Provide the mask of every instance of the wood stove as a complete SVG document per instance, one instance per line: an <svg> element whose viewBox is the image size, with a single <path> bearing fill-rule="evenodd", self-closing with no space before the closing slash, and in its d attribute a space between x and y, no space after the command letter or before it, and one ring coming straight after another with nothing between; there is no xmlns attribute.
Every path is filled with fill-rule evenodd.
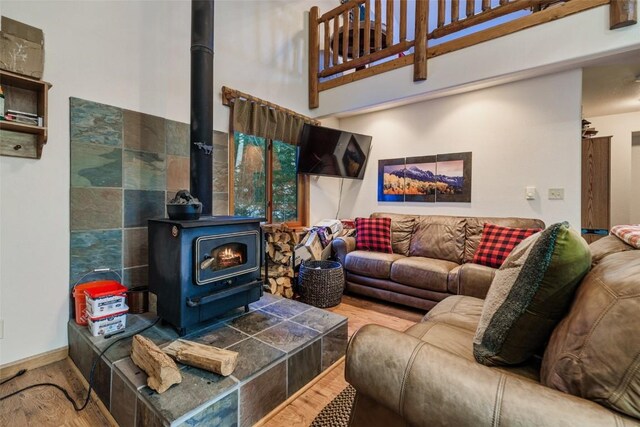
<svg viewBox="0 0 640 427"><path fill-rule="evenodd" d="M262 281L260 275L262 237L259 218L252 218L229 216L214 216L192 221L161 219L150 220L148 229L149 253L149 290L157 295L157 314L166 322L174 326L181 336L232 309L244 306L248 312L248 305L262 297Z"/></svg>

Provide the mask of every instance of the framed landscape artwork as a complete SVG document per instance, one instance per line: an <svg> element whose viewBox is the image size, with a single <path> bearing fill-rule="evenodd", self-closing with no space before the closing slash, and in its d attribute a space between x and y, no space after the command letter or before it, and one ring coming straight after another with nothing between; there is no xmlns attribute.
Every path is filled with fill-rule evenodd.
<svg viewBox="0 0 640 427"><path fill-rule="evenodd" d="M405 158L395 159L379 160L378 195L378 201L404 201L405 197L404 188L404 180Z"/></svg>
<svg viewBox="0 0 640 427"><path fill-rule="evenodd" d="M471 199L472 152L465 152L393 159L379 160L378 201L434 202L456 202L469 203Z"/></svg>
<svg viewBox="0 0 640 427"><path fill-rule="evenodd" d="M437 184L436 165L436 155L430 156L410 157L406 158L405 177L405 201L410 202L435 202L436 188Z"/></svg>

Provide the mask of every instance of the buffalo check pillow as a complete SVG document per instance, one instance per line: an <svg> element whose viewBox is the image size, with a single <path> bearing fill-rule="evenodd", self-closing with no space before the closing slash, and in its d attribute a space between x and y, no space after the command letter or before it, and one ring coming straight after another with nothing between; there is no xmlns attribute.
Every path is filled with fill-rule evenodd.
<svg viewBox="0 0 640 427"><path fill-rule="evenodd" d="M485 223L483 229L481 241L473 257L473 263L479 264L495 268L499 268L510 253L521 241L535 233L542 230L538 228L531 229L513 228L500 226L493 224Z"/></svg>
<svg viewBox="0 0 640 427"><path fill-rule="evenodd" d="M388 253L392 253L391 238L391 218L356 218L355 222L356 226L356 250L362 250Z"/></svg>

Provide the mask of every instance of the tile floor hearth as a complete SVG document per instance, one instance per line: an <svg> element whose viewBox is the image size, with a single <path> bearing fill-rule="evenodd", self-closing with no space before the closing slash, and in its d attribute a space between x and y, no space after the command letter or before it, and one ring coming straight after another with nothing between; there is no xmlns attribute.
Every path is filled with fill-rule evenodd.
<svg viewBox="0 0 640 427"><path fill-rule="evenodd" d="M239 352L238 366L230 377L224 377L192 367L181 365L183 380L161 395L146 387L146 375L130 359L131 338L127 338L111 347L97 365L94 375L94 386L97 394L121 426L188 426L205 425L228 426L248 426L252 425L344 355L347 341L347 321L346 317L294 301L266 294L262 299L250 305L250 312L245 314L243 309L233 310L213 325L188 335L187 339ZM86 328L78 326L72 319L69 323L69 355L86 379L88 378L93 358L118 337L107 340L101 337L92 337ZM177 335L172 328L158 324L142 333L161 347L176 339ZM147 326L155 319L149 315L129 315L126 331L130 334Z"/></svg>

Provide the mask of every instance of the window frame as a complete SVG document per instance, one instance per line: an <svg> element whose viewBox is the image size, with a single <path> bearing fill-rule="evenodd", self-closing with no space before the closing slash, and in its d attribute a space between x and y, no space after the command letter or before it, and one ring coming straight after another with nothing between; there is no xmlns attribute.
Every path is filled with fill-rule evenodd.
<svg viewBox="0 0 640 427"><path fill-rule="evenodd" d="M301 227L308 226L309 222L310 186L309 176L297 174L297 204L298 220L284 223L290 227ZM273 219L272 187L273 179L273 141L268 138L264 138L266 142L265 153L265 157L266 169L265 174L266 180L265 187L266 209L266 222L271 223ZM228 185L229 190L228 205L229 215L234 215L235 208L234 205L235 199L234 195L235 189L234 181L235 169L235 132L230 124L229 138L228 161L229 180Z"/></svg>

